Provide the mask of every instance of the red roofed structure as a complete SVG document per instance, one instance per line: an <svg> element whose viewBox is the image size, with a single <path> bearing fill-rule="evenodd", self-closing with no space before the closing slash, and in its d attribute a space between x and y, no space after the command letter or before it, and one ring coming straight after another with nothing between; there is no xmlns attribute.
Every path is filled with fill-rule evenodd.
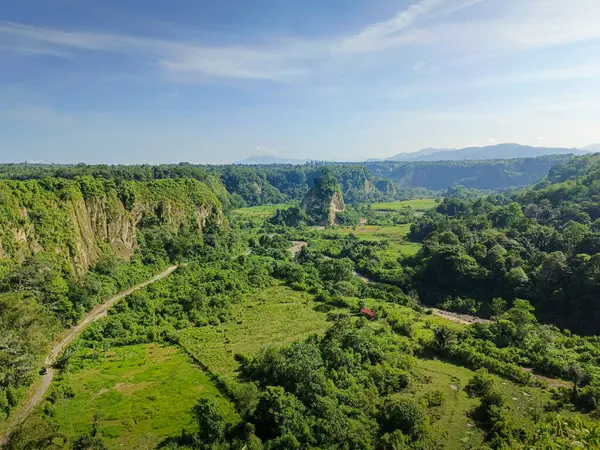
<svg viewBox="0 0 600 450"><path fill-rule="evenodd" d="M370 309L366 308L362 308L361 311L362 314L366 317L370 319L372 319L376 318L376 312Z"/></svg>

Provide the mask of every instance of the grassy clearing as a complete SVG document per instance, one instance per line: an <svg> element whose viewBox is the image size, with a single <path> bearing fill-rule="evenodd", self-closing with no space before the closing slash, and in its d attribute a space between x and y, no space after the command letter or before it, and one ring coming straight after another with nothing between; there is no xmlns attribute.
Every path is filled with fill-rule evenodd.
<svg viewBox="0 0 600 450"><path fill-rule="evenodd" d="M474 422L469 416L469 412L478 405L479 401L468 396L464 388L475 373L471 370L436 360L424 360L418 359L417 366L422 372L424 382L417 385L415 389L411 392L399 394L401 395L421 397L428 393L436 390L444 393L445 403L433 414L432 427L434 439L444 444L444 448L450 450L477 447L483 444L484 437L483 432L476 427Z"/></svg>
<svg viewBox="0 0 600 450"><path fill-rule="evenodd" d="M378 211L398 211L404 208L408 207L417 212L424 212L433 208L436 206L436 199L413 199L415 200L410 200L394 202L387 202L373 203L371 206L372 209Z"/></svg>
<svg viewBox="0 0 600 450"><path fill-rule="evenodd" d="M183 429L193 428L191 421L191 409L203 395L216 400L224 413L233 421L239 419L232 404L222 396L204 372L181 349L153 344L117 348L101 354L97 360L89 349L76 354L72 360L72 368L65 378L74 391L74 398L58 401L54 408L56 421L62 433L71 438L89 430L95 413L99 414L99 429L106 444L111 448L145 449L154 447L167 437L178 437Z"/></svg>
<svg viewBox="0 0 600 450"><path fill-rule="evenodd" d="M284 209L290 205L283 203L285 204L273 204L248 207L237 209L232 211L232 214L235 214L247 219L266 219L274 215L277 209Z"/></svg>
<svg viewBox="0 0 600 450"><path fill-rule="evenodd" d="M389 243L389 248L381 253L396 259L398 253L409 255L413 255L417 253L421 247L421 243L410 242L406 241L405 237L408 233L410 229L410 224L405 224L394 226L379 226L367 225L354 228L340 228L327 230L328 233L347 235L352 233L362 240L383 241Z"/></svg>
<svg viewBox="0 0 600 450"><path fill-rule="evenodd" d="M322 332L329 326L325 313L316 311L312 296L304 292L298 292L284 286L277 285L247 296L242 303L235 305L234 318L227 323L219 326L187 329L180 332L180 344L214 374L232 378L239 365L233 356L237 354L251 355L267 345L282 345L306 338L311 334Z"/></svg>

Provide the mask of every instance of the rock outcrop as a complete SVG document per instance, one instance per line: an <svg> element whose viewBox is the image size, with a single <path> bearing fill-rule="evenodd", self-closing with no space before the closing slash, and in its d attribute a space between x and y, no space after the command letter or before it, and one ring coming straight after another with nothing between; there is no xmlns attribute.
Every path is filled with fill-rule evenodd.
<svg viewBox="0 0 600 450"><path fill-rule="evenodd" d="M333 225L337 223L337 214L341 212L345 211L345 206L342 191L335 177L331 173L327 172L316 178L313 186L307 193L301 203L301 207L313 223L320 225Z"/></svg>

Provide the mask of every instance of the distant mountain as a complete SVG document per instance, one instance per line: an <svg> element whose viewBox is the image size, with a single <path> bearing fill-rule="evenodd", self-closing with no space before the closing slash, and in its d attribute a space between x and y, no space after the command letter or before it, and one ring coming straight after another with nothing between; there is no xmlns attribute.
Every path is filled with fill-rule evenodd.
<svg viewBox="0 0 600 450"><path fill-rule="evenodd" d="M591 144L581 148L581 150L592 152L600 152L600 143L596 144Z"/></svg>
<svg viewBox="0 0 600 450"><path fill-rule="evenodd" d="M511 143L490 146L478 147L472 147L460 149L440 149L428 148L412 153L401 153L390 158L391 161L445 161L478 160L507 159L517 158L532 157L560 154L566 154L583 155L588 153L589 151L573 148L558 148L534 147Z"/></svg>
<svg viewBox="0 0 600 450"><path fill-rule="evenodd" d="M431 155L448 152L458 150L453 148L449 149L434 148L428 147L415 152L405 153L400 153L395 155L387 159L393 161L413 161L424 160L420 159Z"/></svg>
<svg viewBox="0 0 600 450"><path fill-rule="evenodd" d="M306 159L290 158L286 158L278 157L271 155L261 155L259 156L252 156L243 160L235 162L234 164L249 165L257 165L280 164L290 164L299 165L304 164L310 160Z"/></svg>

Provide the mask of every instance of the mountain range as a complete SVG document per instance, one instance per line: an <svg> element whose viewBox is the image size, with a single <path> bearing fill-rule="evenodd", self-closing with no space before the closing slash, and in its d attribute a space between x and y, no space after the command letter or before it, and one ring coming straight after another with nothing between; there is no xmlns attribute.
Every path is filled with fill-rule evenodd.
<svg viewBox="0 0 600 450"><path fill-rule="evenodd" d="M392 161L403 162L432 161L490 160L501 159L526 158L562 154L583 155L592 152L600 152L600 144L593 144L580 148L540 147L527 146L514 143L505 143L496 145L477 147L471 147L459 149L453 148L426 148L413 152L399 153L389 158L377 159L367 159L366 162ZM262 155L258 156L252 156L243 160L235 162L234 164L251 165L286 164L301 165L311 161L308 159L279 157L271 155Z"/></svg>
<svg viewBox="0 0 600 450"><path fill-rule="evenodd" d="M581 148L584 150L592 152L600 152L600 143L596 144L591 144Z"/></svg>
<svg viewBox="0 0 600 450"><path fill-rule="evenodd" d="M569 148L534 147L511 143L480 147L471 147L460 149L448 149L426 148L415 152L407 153L399 153L386 160L393 161L440 161L479 160L506 159L543 156L557 154L566 154L583 155L595 150L592 145L585 149ZM596 149L600 151L600 146Z"/></svg>

